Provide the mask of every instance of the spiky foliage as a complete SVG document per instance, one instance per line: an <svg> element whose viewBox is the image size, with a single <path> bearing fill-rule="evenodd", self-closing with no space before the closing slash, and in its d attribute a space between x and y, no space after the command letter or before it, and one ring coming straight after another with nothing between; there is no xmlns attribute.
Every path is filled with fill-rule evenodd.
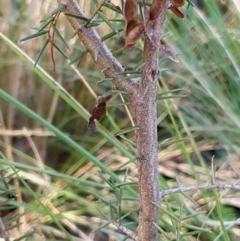
<svg viewBox="0 0 240 241"><path fill-rule="evenodd" d="M45 237L50 240L93 240L95 236L101 236L104 241L108 235L122 241L125 237L114 224L119 223L124 227L136 231L138 224L138 200L135 146L133 138L135 129L129 128L131 124L118 92L113 98L97 134L91 136L87 131L88 110L94 108L94 102L98 95L103 95L111 88L110 79L104 79L102 74L88 57L77 38L70 39L73 33L61 15L58 24L60 31L72 52L65 47L63 42L55 36L57 42L74 63L70 66L62 54L55 50L56 73L52 73L52 64L49 47L45 49L39 63L43 68L33 68L34 62L31 58L36 59L46 40L46 35L20 44L19 39L35 33L30 27L40 27L39 20L47 17L56 7L54 2L40 1L30 2L22 0L15 6L9 0L0 10L2 20L0 24L1 58L0 62L1 88L1 170L1 216L5 226L10 232L10 236L19 240L29 237L35 240ZM240 11L238 1L230 0L224 4L220 1L206 1L202 10L195 8L184 8L185 20L180 20L168 12L164 41L178 54L179 64L173 63L164 56L160 56L162 74L159 79L158 108L159 158L160 162L159 169L162 190L173 187L215 182L237 183L239 178L238 148L239 144L239 79L240 73L239 54L239 35L238 31ZM163 215L157 226L165 240L238 240L237 219L238 193L224 191L220 193L206 191L187 195L177 194L165 198L159 207ZM100 17L96 19L95 24L101 23L97 28L109 47L129 72L124 74L133 74L139 78L139 70L143 64L141 54L143 42L139 41L131 52L122 52L124 37L122 31L124 27L122 15L104 7L104 13L111 24L110 28ZM87 1L83 7L88 15L92 13L97 6ZM113 33L111 26L119 30ZM52 78L45 71L49 72Z"/></svg>

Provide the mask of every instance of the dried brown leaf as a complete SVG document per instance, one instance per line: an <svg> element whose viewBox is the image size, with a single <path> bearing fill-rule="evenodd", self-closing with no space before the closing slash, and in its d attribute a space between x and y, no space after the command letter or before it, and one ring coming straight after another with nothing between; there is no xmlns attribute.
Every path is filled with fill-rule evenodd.
<svg viewBox="0 0 240 241"><path fill-rule="evenodd" d="M169 46L165 44L161 44L161 49L163 53L164 53L166 57L175 62L178 63L179 61L173 50Z"/></svg>
<svg viewBox="0 0 240 241"><path fill-rule="evenodd" d="M185 0L170 0L170 1L172 4L174 6L178 8L178 7L182 7L185 3Z"/></svg>
<svg viewBox="0 0 240 241"><path fill-rule="evenodd" d="M90 117L89 120L87 127L88 129L91 133L95 133L96 131L96 126L95 121L93 117Z"/></svg>
<svg viewBox="0 0 240 241"><path fill-rule="evenodd" d="M150 20L155 20L160 14L164 7L167 0L153 0L153 1L150 7L149 14Z"/></svg>
<svg viewBox="0 0 240 241"><path fill-rule="evenodd" d="M112 96L110 94L109 96L103 97L100 98L95 106L92 111L91 116L89 119L88 125L87 126L89 131L93 133L96 132L96 127L95 120L99 120L106 115L106 102L111 99Z"/></svg>
<svg viewBox="0 0 240 241"><path fill-rule="evenodd" d="M144 22L141 22L139 23L130 31L126 37L124 48L124 49L128 49L132 47L142 36L144 32Z"/></svg>
<svg viewBox="0 0 240 241"><path fill-rule="evenodd" d="M130 20L125 26L125 35L127 36L132 29L138 24L138 21L132 20Z"/></svg>
<svg viewBox="0 0 240 241"><path fill-rule="evenodd" d="M123 12L124 17L125 21L125 34L128 35L128 34L131 30L138 22L137 15L138 17L138 11L137 4L136 0L126 0L124 5Z"/></svg>
<svg viewBox="0 0 240 241"><path fill-rule="evenodd" d="M184 13L178 8L174 6L173 5L170 9L174 14L180 18L184 18Z"/></svg>

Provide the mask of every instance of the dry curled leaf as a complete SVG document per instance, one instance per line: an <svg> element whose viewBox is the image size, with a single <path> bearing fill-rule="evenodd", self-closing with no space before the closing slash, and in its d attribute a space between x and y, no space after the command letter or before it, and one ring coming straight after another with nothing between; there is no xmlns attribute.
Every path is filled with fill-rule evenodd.
<svg viewBox="0 0 240 241"><path fill-rule="evenodd" d="M123 13L125 21L125 32L126 38L124 48L125 49L131 48L139 39L143 35L144 31L144 22L140 22L139 24L137 17L138 13L137 9L137 1L135 0L126 0L124 6Z"/></svg>
<svg viewBox="0 0 240 241"><path fill-rule="evenodd" d="M138 21L132 20L130 20L127 24L126 26L125 24L125 34L127 37L129 33L138 23Z"/></svg>
<svg viewBox="0 0 240 241"><path fill-rule="evenodd" d="M159 15L164 7L167 0L153 0L153 1L150 7L149 14L150 20L155 20Z"/></svg>
<svg viewBox="0 0 240 241"><path fill-rule="evenodd" d="M125 21L125 35L127 36L128 34L131 30L138 22L137 16L138 14L137 4L136 0L126 0L124 5L123 12L124 17Z"/></svg>
<svg viewBox="0 0 240 241"><path fill-rule="evenodd" d="M178 7L182 7L185 3L185 0L170 0L170 1L172 4L174 6L178 8Z"/></svg>
<svg viewBox="0 0 240 241"><path fill-rule="evenodd" d="M128 49L132 47L142 36L144 32L145 27L144 26L144 22L142 22L138 23L134 28L133 27L126 37L124 48L124 49Z"/></svg>
<svg viewBox="0 0 240 241"><path fill-rule="evenodd" d="M113 95L108 95L110 96L102 97L100 98L97 103L93 109L91 113L91 118L90 116L88 124L87 126L89 131L93 133L96 132L96 127L95 120L99 120L106 115L106 102L110 100L112 96Z"/></svg>
<svg viewBox="0 0 240 241"><path fill-rule="evenodd" d="M184 18L184 15L182 11L178 8L174 6L170 7L170 9L174 14L180 18Z"/></svg>

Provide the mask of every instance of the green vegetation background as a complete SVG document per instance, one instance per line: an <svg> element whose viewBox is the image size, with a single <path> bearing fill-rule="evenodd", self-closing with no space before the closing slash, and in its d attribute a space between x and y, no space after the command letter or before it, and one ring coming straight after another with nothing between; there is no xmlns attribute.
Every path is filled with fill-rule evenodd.
<svg viewBox="0 0 240 241"><path fill-rule="evenodd" d="M96 99L111 89L111 81L105 78L86 53L77 37L72 38L74 33L64 15L60 16L57 26L59 31L67 42L69 49L56 37L56 43L69 57L69 61L55 49L54 53L56 64L55 74L50 56L50 47L47 46L39 62L40 67L33 68L34 63L46 40L47 34L21 43L19 40L34 33L42 25L41 20L46 19L57 6L55 1L33 1L21 0L16 2L2 0L0 4L0 146L1 153L0 164L2 181L0 185L0 211L5 225L14 240L108 240L108 236L117 240L126 240L126 236L117 231L112 222L115 221L136 232L138 224L137 218L138 208L137 173L134 139L134 132L131 128L131 117L122 103L121 97L117 92L109 104L107 116L101 120L98 133L90 134L86 129L89 112L94 107ZM185 18L181 20L168 11L165 25L164 40L178 56L180 62L176 64L161 54L160 59L161 74L158 85L159 172L161 189L217 182L238 185L240 172L239 157L240 131L240 3L235 0L224 1L206 0L202 9L189 7L187 3L184 8ZM158 226L164 240L239 240L240 232L238 219L240 204L240 195L236 192L226 191L217 193L209 191L168 196L160 205L161 217ZM104 6L103 11L109 22L99 16L95 19L99 24L96 28L106 44L129 72L133 70L132 76L139 77L143 44L143 40L139 41L135 47L123 53L124 37L123 16ZM97 1L83 1L79 2L88 16L95 10ZM115 0L114 4L121 6L121 1ZM108 39L109 33L115 33Z"/></svg>

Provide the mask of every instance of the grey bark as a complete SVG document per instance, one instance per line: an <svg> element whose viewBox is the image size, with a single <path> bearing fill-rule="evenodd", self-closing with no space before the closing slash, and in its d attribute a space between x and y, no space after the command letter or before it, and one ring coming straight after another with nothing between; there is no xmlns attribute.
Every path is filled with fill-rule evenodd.
<svg viewBox="0 0 240 241"><path fill-rule="evenodd" d="M142 80L136 84L134 81L122 81L116 73L124 71L120 63L115 59L110 51L101 40L96 31L92 28L88 29L82 26L83 22L73 18L67 18L75 31L81 29L78 34L81 41L94 59L94 53L98 50L98 58L96 62L100 69L106 69L104 73L106 77L113 78L113 86L119 89L128 92L127 98L130 100L132 109L134 113L136 124L139 128L136 134L136 140L138 160L139 184L140 204L139 221L138 240L143 241L153 241L158 240L158 232L154 223L158 224L159 216L159 209L152 203L159 201L158 172L158 164L157 117L156 95L157 91L157 81L159 73L159 50L157 46L160 42L160 37L165 17L166 8L165 7L159 17L154 21L148 24L148 35L151 36L151 41L147 38L145 39L144 54L143 59L145 64L142 70ZM75 0L58 0L58 3L67 5L64 11L80 15L85 17L84 13Z"/></svg>
<svg viewBox="0 0 240 241"><path fill-rule="evenodd" d="M158 152L157 129L157 106L156 101L157 87L157 83L159 72L159 49L155 46L160 43L160 38L165 16L165 10L156 21L151 22L147 25L148 33L151 37L151 42L147 37L145 40L143 60L145 64L142 70L142 81L140 82L137 94L134 98L136 124L139 128L136 136L136 140L138 159L139 192L140 196L140 209L138 239L139 241L158 240L158 231L154 223L158 225L159 215L159 209L152 203L159 201L158 170Z"/></svg>

